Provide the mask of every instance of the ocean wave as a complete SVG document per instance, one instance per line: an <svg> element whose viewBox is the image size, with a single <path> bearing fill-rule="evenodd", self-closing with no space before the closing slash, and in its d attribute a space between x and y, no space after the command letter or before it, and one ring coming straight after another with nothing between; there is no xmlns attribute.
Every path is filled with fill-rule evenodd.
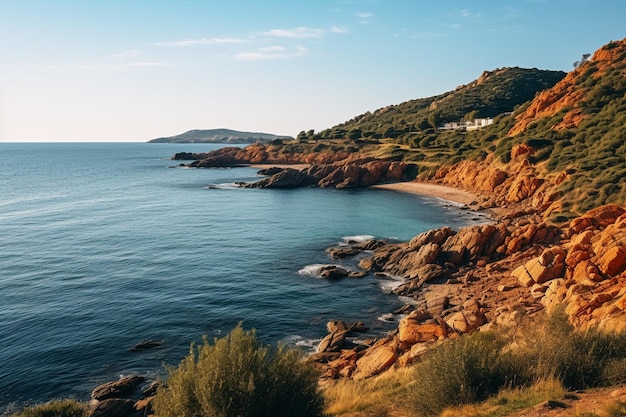
<svg viewBox="0 0 626 417"><path fill-rule="evenodd" d="M386 313L377 317L377 318L379 321L388 323L396 321L393 313Z"/></svg>
<svg viewBox="0 0 626 417"><path fill-rule="evenodd" d="M342 242L340 243L346 244L361 243L366 242L375 238L375 236L369 235L363 234L365 235L360 235L346 236L342 238Z"/></svg>
<svg viewBox="0 0 626 417"><path fill-rule="evenodd" d="M206 189L237 189L241 188L239 184L237 183L221 183L217 184L210 184L204 187Z"/></svg>
<svg viewBox="0 0 626 417"><path fill-rule="evenodd" d="M283 339L284 343L289 346L295 346L301 349L305 352L309 354L316 353L318 346L322 339L318 338L305 338L299 335L291 335Z"/></svg>
<svg viewBox="0 0 626 417"><path fill-rule="evenodd" d="M379 284L381 289L384 293L388 294L392 293L395 289L405 282L404 278L388 275L384 278L382 278Z"/></svg>
<svg viewBox="0 0 626 417"><path fill-rule="evenodd" d="M309 276L320 277L321 273L324 268L332 267L333 266L340 267L339 265L333 264L312 264L304 266L302 269L301 268L298 272L299 275L305 275Z"/></svg>

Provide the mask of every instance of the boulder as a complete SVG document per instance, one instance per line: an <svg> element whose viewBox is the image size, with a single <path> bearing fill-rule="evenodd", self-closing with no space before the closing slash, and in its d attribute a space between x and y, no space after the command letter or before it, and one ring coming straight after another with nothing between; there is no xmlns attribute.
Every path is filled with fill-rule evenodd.
<svg viewBox="0 0 626 417"><path fill-rule="evenodd" d="M144 377L136 375L126 377L119 380L106 383L95 388L92 392L91 398L100 401L111 398L122 398L131 393L141 384L145 381Z"/></svg>
<svg viewBox="0 0 626 417"><path fill-rule="evenodd" d="M138 343L134 346L133 347L128 349L129 352L136 352L150 349L158 347L162 345L162 340L156 340L152 339L154 340L144 340Z"/></svg>
<svg viewBox="0 0 626 417"><path fill-rule="evenodd" d="M347 331L348 329L348 325L344 322L340 320L332 320L328 322L327 322L326 326L329 333L333 333L337 331Z"/></svg>
<svg viewBox="0 0 626 417"><path fill-rule="evenodd" d="M364 356L357 360L356 365L356 369L352 375L353 379L360 380L374 376L387 369L396 362L398 357L395 345L392 341L389 342L385 341L385 343L379 346L375 345L370 348Z"/></svg>
<svg viewBox="0 0 626 417"><path fill-rule="evenodd" d="M626 247L617 245L611 247L603 253L599 260L598 265L599 268L602 273L609 276L614 276L623 270L626 265Z"/></svg>
<svg viewBox="0 0 626 417"><path fill-rule="evenodd" d="M339 352L344 346L345 341L348 330L337 330L328 334L319 344L317 349L318 353L333 352Z"/></svg>
<svg viewBox="0 0 626 417"><path fill-rule="evenodd" d="M487 319L481 311L478 303L474 300L469 300L463 305L463 310L452 314L445 319L446 324L451 328L460 334L469 333L474 331L487 322Z"/></svg>
<svg viewBox="0 0 626 417"><path fill-rule="evenodd" d="M328 265L321 268L320 272L320 276L324 278L331 279L339 279L344 278L349 276L349 271L336 265Z"/></svg>
<svg viewBox="0 0 626 417"><path fill-rule="evenodd" d="M526 287L530 287L534 284L543 284L555 278L559 278L564 277L566 256L564 251L559 247L545 249L539 257L531 259L523 265L513 270L512 275L517 278L521 285Z"/></svg>
<svg viewBox="0 0 626 417"><path fill-rule="evenodd" d="M135 403L133 400L116 398L109 398L98 402L91 408L90 417L124 417L133 415L135 412Z"/></svg>
<svg viewBox="0 0 626 417"><path fill-rule="evenodd" d="M369 329L368 328L363 321L358 321L350 324L349 329L348 327L349 332L365 332Z"/></svg>
<svg viewBox="0 0 626 417"><path fill-rule="evenodd" d="M400 321L398 328L398 339L400 343L410 346L418 343L436 340L443 336L447 336L447 329L440 323L425 323L421 322L428 316L419 310L415 310Z"/></svg>
<svg viewBox="0 0 626 417"><path fill-rule="evenodd" d="M446 295L437 295L425 294L426 307L429 312L435 316L441 316L442 312L449 307L449 297Z"/></svg>
<svg viewBox="0 0 626 417"><path fill-rule="evenodd" d="M409 248L413 249L418 248L427 243L431 243L439 245L443 244L449 236L451 236L453 233L450 227L444 227L437 229L433 229L422 233L414 237L408 244Z"/></svg>
<svg viewBox="0 0 626 417"><path fill-rule="evenodd" d="M332 259L337 259L349 257L357 255L360 251L359 249L349 246L339 246L335 247L332 247L325 250L330 255Z"/></svg>

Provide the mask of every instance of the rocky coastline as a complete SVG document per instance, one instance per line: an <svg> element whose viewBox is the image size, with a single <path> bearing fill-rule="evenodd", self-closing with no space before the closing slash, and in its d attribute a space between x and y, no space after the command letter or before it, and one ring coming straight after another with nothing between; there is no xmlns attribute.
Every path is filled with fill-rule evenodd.
<svg viewBox="0 0 626 417"><path fill-rule="evenodd" d="M357 279L369 274L402 280L392 292L411 301L393 313L398 320L397 329L383 337L362 341L355 336L368 329L366 322L346 323L338 318L327 323L327 334L307 360L320 369L323 380L340 378L365 379L389 369L409 365L434 346L448 339L472 332L496 328L505 332L515 332L524 321L562 304L571 323L579 330L595 328L609 332L626 330L626 208L616 205L602 206L570 221L555 224L546 219L558 204L558 185L568 173L546 178L540 177L528 160L534 149L521 144L512 150L510 163L505 169L486 161L481 163L465 161L439 171L428 183L461 190L463 198L460 202L473 210L490 210L494 217L490 223L464 227L456 231L445 227L421 233L408 242L394 243L375 239L327 249L329 259L336 259L367 255L360 260L358 270L348 270L332 264L320 271L320 276L330 280ZM176 154L174 160L193 160L188 167L234 167L255 164L282 165L259 171L265 178L241 187L260 188L325 187L352 188L388 183L413 184L414 172L410 164L355 155L299 155L276 158L270 156L265 145L255 144L245 148L226 148L207 154ZM150 412L150 401L156 390L156 385L139 376L132 376L97 387L92 393L91 412L94 416L144 415ZM158 347L158 343L147 342L138 344L138 349ZM403 191L420 191L405 187L398 187ZM306 164L291 169L290 164Z"/></svg>
<svg viewBox="0 0 626 417"><path fill-rule="evenodd" d="M529 160L536 150L525 144L513 147L508 165L498 165L490 155L483 162L465 161L439 169L427 183L450 187L463 192L463 204L474 210L491 210L495 218L489 224L470 226L455 231L445 227L425 232L404 243L392 243L381 241L356 242L346 247L328 248L330 258L355 256L365 251L372 255L361 260L358 272L332 268L321 275L332 280L373 273L380 277L395 277L403 281L393 292L412 301L398 312L399 324L396 330L384 338L355 345L350 337L355 331L354 326L337 320L328 326L328 333L310 360L320 367L325 378L351 377L355 379L368 378L394 366L403 366L412 362L432 346L448 338L498 326L505 331L517 328L521 321L562 304L572 324L579 329L597 328L608 331L622 331L626 325L626 209L615 204L599 207L575 219L548 219L559 207L559 185L570 175L566 172L543 177ZM351 155L301 154L274 154L263 145L258 144L249 149L235 149L223 151L226 158L239 164L306 163L308 167L296 169L286 167L274 168L260 172L265 178L257 182L240 186L259 188L286 188L308 186L350 188L393 183L414 184L415 172L412 166L400 161L381 160L356 153ZM203 167L220 166L220 154L197 154L188 166ZM186 159L192 156L178 154L173 159ZM411 191L410 187L398 187L403 191Z"/></svg>

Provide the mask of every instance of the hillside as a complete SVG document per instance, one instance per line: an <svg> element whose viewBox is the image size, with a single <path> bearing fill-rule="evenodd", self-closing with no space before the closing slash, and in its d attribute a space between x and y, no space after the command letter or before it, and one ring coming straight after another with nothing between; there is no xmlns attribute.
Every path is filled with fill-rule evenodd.
<svg viewBox="0 0 626 417"><path fill-rule="evenodd" d="M342 143L368 155L415 163L419 179L434 181L483 194L482 206L489 207L517 204L523 201L559 223L573 218L595 207L609 203L626 204L626 40L608 43L595 52L591 58L566 75L560 72L506 68L484 73L480 78L451 92L432 97L413 100L360 115L347 122L319 132L302 132L298 137L300 143ZM471 131L433 129L446 122L495 115L492 125Z"/></svg>
<svg viewBox="0 0 626 417"><path fill-rule="evenodd" d="M536 93L552 86L565 76L564 72L512 67L483 72L478 79L466 85L458 86L455 90L432 97L417 99L386 107L357 116L351 120L320 132L314 136L318 139L400 138L414 135L445 123L463 119L472 120L478 117L494 117L501 114L513 111L515 107L532 99ZM303 132L299 138L311 138L312 134Z"/></svg>
<svg viewBox="0 0 626 417"><path fill-rule="evenodd" d="M571 72L553 87L542 92L533 100L521 106L513 115L496 119L495 123L479 132L463 134L437 134L434 143L440 143L445 139L450 147L464 150L457 152L454 166L444 155L431 163L438 172L424 175L449 184L497 195L494 204L510 203L515 201L503 197L503 193L510 193L509 187L523 170L526 179L534 178L534 190L525 196L533 198L532 206L542 211L556 221L565 221L601 205L611 203L626 204L626 39L605 45L593 54L592 58ZM509 182L488 185L489 177L497 172L506 172ZM466 175L470 171L482 171L481 178ZM432 151L432 147L426 146L421 152Z"/></svg>
<svg viewBox="0 0 626 417"><path fill-rule="evenodd" d="M277 139L294 139L288 136L281 136L272 134L253 132L246 132L227 129L211 129L207 130L191 130L176 136L158 138L148 141L151 143L219 143L246 144L258 142L267 143Z"/></svg>

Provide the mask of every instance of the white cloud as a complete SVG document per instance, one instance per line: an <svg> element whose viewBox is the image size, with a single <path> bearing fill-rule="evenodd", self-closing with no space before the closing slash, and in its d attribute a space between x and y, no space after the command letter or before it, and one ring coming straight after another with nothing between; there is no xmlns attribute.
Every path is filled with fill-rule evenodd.
<svg viewBox="0 0 626 417"><path fill-rule="evenodd" d="M360 12L355 15L361 20L359 22L362 24L369 24L370 22L370 18L374 16L374 14L373 13L365 12Z"/></svg>
<svg viewBox="0 0 626 417"><path fill-rule="evenodd" d="M463 19L476 20L482 20L484 15L480 12L474 12L468 9L462 9L459 13L459 14Z"/></svg>
<svg viewBox="0 0 626 417"><path fill-rule="evenodd" d="M247 61L272 60L287 59L303 56L308 53L308 49L300 46L299 46L293 51L285 51L285 48L279 47L271 47L259 48L254 51L237 53L233 56L238 60Z"/></svg>
<svg viewBox="0 0 626 417"><path fill-rule="evenodd" d="M140 51L134 49L130 49L117 54L112 55L104 59L95 61L89 64L80 66L81 69L90 70L100 70L119 71L131 68L148 67L164 67L169 65L166 62L138 60L141 55Z"/></svg>
<svg viewBox="0 0 626 417"><path fill-rule="evenodd" d="M264 47L258 48L259 51L266 52L281 52L285 50L285 48L281 46L270 46L268 47Z"/></svg>
<svg viewBox="0 0 626 417"><path fill-rule="evenodd" d="M115 54L111 57L115 60L122 60L124 59L138 57L141 53L140 51L133 49L129 50L127 50L117 54Z"/></svg>
<svg viewBox="0 0 626 417"><path fill-rule="evenodd" d="M241 38L224 37L222 38L218 37L216 38L210 38L188 39L178 41L158 42L153 45L160 46L165 46L182 47L202 45L214 45L225 44L242 43L247 42Z"/></svg>
<svg viewBox="0 0 626 417"><path fill-rule="evenodd" d="M344 34L349 32L349 30L345 28L333 26L328 30L332 33L340 34Z"/></svg>
<svg viewBox="0 0 626 417"><path fill-rule="evenodd" d="M423 32L421 33L415 34L410 36L410 39L420 39L438 37L447 36L443 34L436 32Z"/></svg>
<svg viewBox="0 0 626 417"><path fill-rule="evenodd" d="M148 61L144 62L117 63L115 64L103 62L98 62L86 65L82 65L78 68L85 70L114 71L121 71L133 68L163 67L169 66L169 64L162 62L157 62L155 61L151 62Z"/></svg>
<svg viewBox="0 0 626 417"><path fill-rule="evenodd" d="M281 38L301 39L310 38L322 38L326 32L326 30L317 28L298 27L291 29L274 29L267 32L262 32L261 35L264 35Z"/></svg>
<svg viewBox="0 0 626 417"><path fill-rule="evenodd" d="M167 63L152 61L153 62L148 61L146 62L134 62L126 64L127 67L164 67L169 65Z"/></svg>

